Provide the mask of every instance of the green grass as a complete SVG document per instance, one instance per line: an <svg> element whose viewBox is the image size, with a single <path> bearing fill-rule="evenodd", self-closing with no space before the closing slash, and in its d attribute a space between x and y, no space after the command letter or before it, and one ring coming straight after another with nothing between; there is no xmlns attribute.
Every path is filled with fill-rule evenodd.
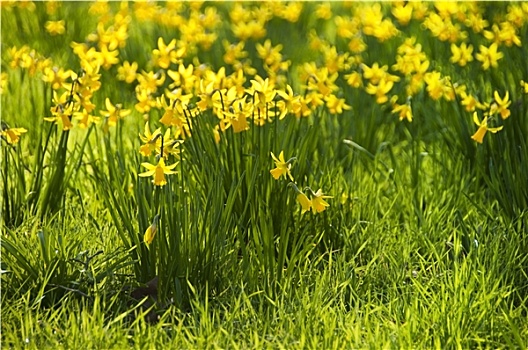
<svg viewBox="0 0 528 350"><path fill-rule="evenodd" d="M363 90L348 86L340 70L337 95L353 108L335 116L324 107L315 108L311 117L296 119L292 114L238 134L229 128L216 143L212 131L219 119L210 110L191 116L194 99L185 114L193 135L182 143L177 173L168 176L165 187L154 186L149 178L140 177L143 162L155 163L154 158L139 155L139 135L147 119L154 131L164 111L154 108L146 116L134 109L134 87L116 80L117 66L100 72L102 85L93 98L97 113L105 108L105 97L134 111L106 133L101 125L67 131L43 121L52 105L52 88L26 69L10 67L9 47L27 45L65 69L79 70L79 61L68 46L71 41L81 42L96 29L98 17L87 13L90 4L63 4L55 15L46 14L44 3L37 3L34 12L15 6L2 8L2 72L8 73L8 88L1 96L2 122L29 130L15 146L1 140L1 341L3 347L17 349L227 348L342 349L369 348L526 348L528 344L528 234L527 169L528 97L519 87L520 79L528 80L526 43L521 47L500 46L505 55L498 69L483 72L478 61L463 69L449 62L449 44L435 38L415 20L397 36L384 43L365 35L369 49L361 55L366 63L394 64L395 49L409 36L416 36L434 67L487 102L495 90L511 93L511 118L499 121L505 128L497 134L487 134L482 145L470 139L477 128L458 99L433 101L424 89L411 98L414 122L398 121L389 103L380 106ZM334 23L314 18L315 4L305 3L299 21L291 24L275 12L265 38L246 42L249 59L262 76L267 74L254 47L268 38L285 46L283 52L294 65L283 75L298 94L303 92L297 70L305 61L325 65L319 52L308 49L306 34L313 27L341 52L347 52L347 41L337 36ZM179 38L182 34L155 21L142 21L133 16L126 47L121 49L119 59L139 62L140 69L155 71L150 60L158 38ZM296 158L290 170L300 191L323 190L330 205L323 213L302 213L289 179L274 180L269 172L274 166L270 153ZM189 43L192 55L183 59L187 66L196 57L216 71L224 65L222 39L237 42L229 26L229 13L236 5L228 3L216 6L223 20L215 32L220 35L210 50ZM61 37L51 37L42 29L46 20L66 18L67 32ZM156 302L131 296L157 276ZM483 4L483 14L490 20L506 16L507 4ZM143 234L158 215L158 230L151 246L143 243ZM469 42L476 46L490 43L470 31ZM351 13L344 4L333 3L334 13ZM187 2L181 11L182 17L196 15ZM405 95L404 86L398 84L390 94ZM526 23L517 30L522 40L527 35ZM389 3L382 5L386 18L391 18ZM113 14L119 10L119 3L110 3ZM178 160L172 154L166 161L171 164ZM6 30L17 24L18 31Z"/></svg>

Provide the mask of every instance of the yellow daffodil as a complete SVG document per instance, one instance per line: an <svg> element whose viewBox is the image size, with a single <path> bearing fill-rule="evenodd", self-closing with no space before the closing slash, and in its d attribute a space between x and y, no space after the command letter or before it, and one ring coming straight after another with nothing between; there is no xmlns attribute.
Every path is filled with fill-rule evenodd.
<svg viewBox="0 0 528 350"><path fill-rule="evenodd" d="M248 56L248 52L244 50L245 42L242 41L235 44L228 41L224 39L222 43L223 47L224 47L225 53L223 56L223 60L225 64L233 65L240 61L239 60L244 58Z"/></svg>
<svg viewBox="0 0 528 350"><path fill-rule="evenodd" d="M260 19L253 19L247 22L237 22L233 21L231 27L234 35L242 41L246 41L249 39L257 40L266 36L265 20Z"/></svg>
<svg viewBox="0 0 528 350"><path fill-rule="evenodd" d="M82 112L74 112L73 116L79 121L78 123L79 127L84 129L88 127L93 123L98 123L100 118L95 116L91 115L89 111L83 108Z"/></svg>
<svg viewBox="0 0 528 350"><path fill-rule="evenodd" d="M282 43L274 47L273 47L270 40L268 38L263 45L258 43L256 44L256 48L258 56L264 61L264 65L265 69L269 72L277 72L280 70L286 70L290 63L287 61L283 62L282 58L282 54L280 52L283 47Z"/></svg>
<svg viewBox="0 0 528 350"><path fill-rule="evenodd" d="M140 148L140 152L143 156L147 157L154 151L161 146L161 139L160 141L161 133L161 128L156 129L152 134L147 120L144 127L144 135L138 134L143 144Z"/></svg>
<svg viewBox="0 0 528 350"><path fill-rule="evenodd" d="M381 79L382 80L387 74L388 66L386 65L380 67L378 63L374 63L371 68L365 64L362 64L361 67L363 71L363 76L364 78L369 80L370 83L374 85L378 85Z"/></svg>
<svg viewBox="0 0 528 350"><path fill-rule="evenodd" d="M189 92L194 89L197 77L194 73L195 68L193 64L189 64L186 68L184 64L179 64L177 71L169 70L167 71L167 75L174 81L168 87L171 89L177 88L181 88L186 91Z"/></svg>
<svg viewBox="0 0 528 350"><path fill-rule="evenodd" d="M248 118L252 113L253 105L243 100L238 103L230 107L228 111L224 113L225 117L225 122L230 124L233 128L233 133L239 133L244 131L249 130Z"/></svg>
<svg viewBox="0 0 528 350"><path fill-rule="evenodd" d="M345 75L345 79L347 79L347 84L355 88L358 88L362 86L362 82L361 75L359 72L352 72L349 74Z"/></svg>
<svg viewBox="0 0 528 350"><path fill-rule="evenodd" d="M406 118L408 122L412 122L413 118L412 110L411 105L409 99L407 103L401 105L397 103L397 96L393 96L391 99L392 104L393 108L391 112L394 114L398 114L400 122L401 121Z"/></svg>
<svg viewBox="0 0 528 350"><path fill-rule="evenodd" d="M156 215L153 220L151 225L145 231L143 239L146 244L149 245L151 244L156 234L158 229L158 225L159 215Z"/></svg>
<svg viewBox="0 0 528 350"><path fill-rule="evenodd" d="M46 13L51 16L52 15L54 15L59 7L61 6L61 2L56 0L50 0L45 2L46 9Z"/></svg>
<svg viewBox="0 0 528 350"><path fill-rule="evenodd" d="M493 133L495 133L499 131L503 128L503 126L491 128L487 125L488 121L488 117L484 117L484 118L481 123L478 118L477 112L474 112L473 116L473 120L476 125L480 127L478 129L475 133L471 138L475 141L479 143L483 143L483 139L487 131L489 131Z"/></svg>
<svg viewBox="0 0 528 350"><path fill-rule="evenodd" d="M477 108L483 110L488 108L489 107L479 102L476 97L466 92L466 86L464 85L459 85L456 89L457 96L458 94L461 99L460 101L463 106L464 106L466 111L470 112L474 112Z"/></svg>
<svg viewBox="0 0 528 350"><path fill-rule="evenodd" d="M301 214L303 214L311 209L312 205L312 203L308 198L303 192L301 192L297 194L296 200L300 203L301 207Z"/></svg>
<svg viewBox="0 0 528 350"><path fill-rule="evenodd" d="M212 107L213 103L212 95L217 91L214 87L214 82L212 82L206 83L205 80L200 80L199 87L199 91L198 95L200 99L196 104L198 108L202 111L204 111L211 107Z"/></svg>
<svg viewBox="0 0 528 350"><path fill-rule="evenodd" d="M301 109L300 96L295 95L290 85L286 85L286 91L281 90L277 90L277 94L283 99L277 102L278 107L281 112L280 113L279 119L283 119L286 115L288 113L298 114Z"/></svg>
<svg viewBox="0 0 528 350"><path fill-rule="evenodd" d="M482 63L482 69L485 70L489 69L490 66L494 68L498 67L498 60L504 57L503 53L497 51L498 47L497 43L492 43L489 48L482 45L481 44L479 48L480 52L475 55L476 59Z"/></svg>
<svg viewBox="0 0 528 350"><path fill-rule="evenodd" d="M213 129L212 127L212 131L214 138L216 144L219 144L221 140L221 138L219 130L219 125L216 125Z"/></svg>
<svg viewBox="0 0 528 350"><path fill-rule="evenodd" d="M492 25L491 31L487 30L482 31L485 38L498 44L504 43L507 47L511 47L514 44L519 47L522 45L520 37L517 34L518 29L511 23L507 21L502 21L499 25L495 24Z"/></svg>
<svg viewBox="0 0 528 350"><path fill-rule="evenodd" d="M312 205L312 203L308 197L301 191L298 188L293 182L288 183L288 187L291 187L297 192L296 199L299 203L301 206L301 214L303 214L311 209Z"/></svg>
<svg viewBox="0 0 528 350"><path fill-rule="evenodd" d="M119 51L110 49L110 47L106 45L101 45L100 50L96 55L98 59L99 64L106 70L107 70L113 65L115 65L119 63Z"/></svg>
<svg viewBox="0 0 528 350"><path fill-rule="evenodd" d="M345 103L345 99L341 98L339 98L333 94L324 97L325 103L326 101L326 106L331 114L342 114L344 109L345 110L350 110L352 106L350 106Z"/></svg>
<svg viewBox="0 0 528 350"><path fill-rule="evenodd" d="M89 97L96 91L100 89L101 85L100 79L101 75L99 73L100 65L96 62L89 62L85 60L81 60L81 66L84 72L85 73L77 78L76 74L72 71L70 74L72 80L77 79L79 83L76 87L80 89L78 92L84 96ZM64 83L62 87L65 87Z"/></svg>
<svg viewBox="0 0 528 350"><path fill-rule="evenodd" d="M296 158L292 158L286 162L284 159L284 153L282 150L278 158L271 151L271 155L275 163L276 167L275 169L270 170L270 172L274 179L278 180L281 176L285 176L284 177L288 176L292 182L293 178L290 172L291 166L291 162Z"/></svg>
<svg viewBox="0 0 528 350"><path fill-rule="evenodd" d="M528 94L528 83L522 80L521 80L520 84L522 88L523 93Z"/></svg>
<svg viewBox="0 0 528 350"><path fill-rule="evenodd" d="M451 56L450 60L452 63L456 63L462 67L466 66L467 63L473 61L473 46L471 45L467 45L463 43L459 46L453 43L451 46L452 58Z"/></svg>
<svg viewBox="0 0 528 350"><path fill-rule="evenodd" d="M162 69L161 71L155 73L151 71L147 72L143 71L136 76L140 88L144 90L149 94L153 94L158 91L158 87L164 84L166 77L165 73Z"/></svg>
<svg viewBox="0 0 528 350"><path fill-rule="evenodd" d="M64 82L71 76L72 72L69 70L65 71L61 68L56 67L50 68L48 67L43 70L42 80L51 84L53 90L56 90L63 86Z"/></svg>
<svg viewBox="0 0 528 350"><path fill-rule="evenodd" d="M388 98L386 94L391 90L394 85L395 84L391 81L386 81L385 79L381 79L377 85L373 85L372 83L368 83L367 88L366 86L365 90L368 94L375 95L376 97L376 101L378 104L382 104L388 101Z"/></svg>
<svg viewBox="0 0 528 350"><path fill-rule="evenodd" d="M126 61L118 68L117 78L122 81L124 81L129 84L133 83L136 79L137 75L138 63L136 62L128 63L130 62Z"/></svg>
<svg viewBox="0 0 528 350"><path fill-rule="evenodd" d="M54 36L63 34L65 31L65 22L64 20L60 20L58 21L47 21L45 24L45 28L46 30L49 34Z"/></svg>
<svg viewBox="0 0 528 350"><path fill-rule="evenodd" d="M332 16L332 11L330 3L326 2L325 3L319 4L316 9L315 12L315 16L320 19L329 20Z"/></svg>
<svg viewBox="0 0 528 350"><path fill-rule="evenodd" d="M146 162L141 164L144 167L149 170L145 172L138 174L141 177L145 177L152 176L154 177L152 181L156 186L164 186L167 182L164 175L170 175L176 173L173 169L177 166L178 162L168 166L165 165L164 158L160 157L157 166Z"/></svg>
<svg viewBox="0 0 528 350"><path fill-rule="evenodd" d="M174 137L177 138L181 136L184 139L191 136L190 129L184 110L188 107L183 104L182 99L170 99L168 104L166 100L165 95L162 95L157 101L158 106L164 108L164 113L160 120L161 123L169 127L172 127L174 131Z"/></svg>
<svg viewBox="0 0 528 350"><path fill-rule="evenodd" d="M392 12L393 16L397 19L398 23L402 25L402 26L406 26L410 21L412 17L413 7L409 4L403 5L405 4L400 3L398 4L393 5Z"/></svg>
<svg viewBox="0 0 528 350"><path fill-rule="evenodd" d="M276 93L273 82L269 78L263 79L259 76L256 76L254 80L251 80L252 87L246 90L254 99L255 107L259 108L266 108L267 104L272 102L275 97Z"/></svg>
<svg viewBox="0 0 528 350"><path fill-rule="evenodd" d="M474 33L478 33L482 32L485 28L489 26L489 22L488 21L483 19L481 14L479 13L469 13L469 14L464 24L468 27L472 29Z"/></svg>
<svg viewBox="0 0 528 350"><path fill-rule="evenodd" d="M70 102L70 97L68 92L64 92L60 97L56 89L53 92L53 101L54 106L50 109L52 116L50 117L45 117L44 120L58 124L62 124L62 129L65 131L72 129L73 125L71 122L72 115L79 110L79 104Z"/></svg>
<svg viewBox="0 0 528 350"><path fill-rule="evenodd" d="M426 89L430 97L434 100L438 100L443 97L445 100L450 101L455 98L455 94L452 86L450 76L442 76L440 72L436 71L432 71L425 74L423 79L427 85Z"/></svg>
<svg viewBox="0 0 528 350"><path fill-rule="evenodd" d="M6 140L9 144L15 144L19 142L20 136L22 134L27 132L28 131L24 128L9 128L6 123L2 123L2 129L0 132L0 136Z"/></svg>
<svg viewBox="0 0 528 350"><path fill-rule="evenodd" d="M137 85L136 88L136 98L139 102L134 105L136 110L141 113L148 113L152 107L156 106L156 102L150 93L139 85Z"/></svg>
<svg viewBox="0 0 528 350"><path fill-rule="evenodd" d="M511 104L511 102L509 99L509 93L507 90L504 98L501 98L497 91L494 91L494 97L496 104L494 104L492 109L492 113L498 113L500 114L502 119L506 119L510 116L511 112L508 108Z"/></svg>
<svg viewBox="0 0 528 350"><path fill-rule="evenodd" d="M173 39L170 43L166 45L162 37L158 37L158 48L153 50L152 54L154 66L156 66L161 68L166 69L170 66L171 62L176 63L178 59L177 51L175 51L176 45L176 39Z"/></svg>
<svg viewBox="0 0 528 350"><path fill-rule="evenodd" d="M131 111L126 109L122 109L122 105L120 104L113 105L108 97L107 99L106 97L105 104L107 110L106 111L104 110L100 111L101 115L102 115L107 118L108 118L108 126L114 126L116 125L118 120L127 116L131 113Z"/></svg>
<svg viewBox="0 0 528 350"><path fill-rule="evenodd" d="M323 212L326 208L330 206L325 200L327 198L333 198L333 196L326 196L322 191L322 189L319 189L318 191L314 193L312 191L313 195L311 201L311 207L314 214Z"/></svg>

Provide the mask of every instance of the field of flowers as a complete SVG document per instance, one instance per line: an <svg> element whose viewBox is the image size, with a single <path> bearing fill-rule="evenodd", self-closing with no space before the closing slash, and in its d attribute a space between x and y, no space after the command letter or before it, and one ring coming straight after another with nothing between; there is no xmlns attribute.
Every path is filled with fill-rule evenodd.
<svg viewBox="0 0 528 350"><path fill-rule="evenodd" d="M41 2L1 0L1 197L1 343L7 348L288 348L527 348L528 333L528 2L159 2L151 1Z"/></svg>

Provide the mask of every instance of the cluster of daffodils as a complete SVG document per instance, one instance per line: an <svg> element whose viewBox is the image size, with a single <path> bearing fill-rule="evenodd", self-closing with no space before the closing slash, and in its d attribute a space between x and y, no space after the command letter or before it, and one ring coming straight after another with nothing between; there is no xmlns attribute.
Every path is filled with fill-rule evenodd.
<svg viewBox="0 0 528 350"><path fill-rule="evenodd" d="M14 47L8 51L11 57L10 68L21 68L27 70L30 75L40 74L42 80L50 85L53 92L52 106L50 110L51 116L45 117L44 120L56 123L65 131L70 130L75 126L73 122L75 119L79 128L87 128L93 123L98 123L102 116L105 120L105 130L116 125L118 120L130 114L130 110L123 109L121 104L113 104L107 97L105 104L106 110L100 109L96 116L96 106L92 101L94 94L101 88L101 80L100 67L105 64L105 60L101 53L92 48L88 50L85 44L74 45L74 53L78 56L81 68L78 73L55 66L50 59L42 56L25 46L20 48Z"/></svg>
<svg viewBox="0 0 528 350"><path fill-rule="evenodd" d="M80 71L76 72L55 66L51 60L40 55L26 46L19 48L15 47L9 48L10 68L21 68L27 70L30 76L39 74L44 82L49 83L53 91L53 99L49 117L43 119L60 125L64 131L70 130L75 127L74 120L80 128L87 128L93 123L99 123L104 118L104 130L116 125L119 120L130 114L130 110L124 109L120 103L114 104L107 98L104 106L106 110L102 108L96 114L96 105L91 101L94 95L101 87L101 80L100 68L107 70L119 62L119 49L125 47L128 36L128 24L131 20L128 10L128 4L122 3L119 11L113 18L107 2L96 2L90 8L89 13L100 17L96 30L88 35L84 43L71 42L71 46L80 63ZM65 25L64 20L46 21L45 28L50 35L62 35L65 31ZM51 1L46 3L46 13L53 17L61 3ZM27 7L30 11L34 11L34 6ZM14 3L13 7L21 5Z"/></svg>
<svg viewBox="0 0 528 350"><path fill-rule="evenodd" d="M7 50L9 55L11 59L9 63L9 67L13 69L20 68L24 69L28 72L29 76L34 76L38 73L44 72L45 68L50 68L52 64L51 59L45 57L37 52L36 50L32 49L26 45L25 45L20 48L14 47Z"/></svg>
<svg viewBox="0 0 528 350"><path fill-rule="evenodd" d="M41 55L33 49L30 49L26 44L20 48L14 47L7 50L10 57L9 68L14 69L21 68L27 71L30 77L50 70L52 63L50 59ZM27 132L27 129L19 127L11 127L6 123L2 121L0 132L0 136L7 144L14 145L18 143L21 135ZM8 74L2 71L1 76L0 94L4 94L8 87ZM28 9L34 8L30 6Z"/></svg>
<svg viewBox="0 0 528 350"><path fill-rule="evenodd" d="M345 81L352 88L361 90L377 104L384 106L400 119L410 122L414 120L412 98L423 92L433 101L460 102L470 114L481 105L469 84L464 90L454 73L470 69L484 71L497 69L506 51L520 47L528 16L528 4L512 2L491 21L487 19L484 7L474 3L441 2L433 3L398 1L380 4L346 2L342 3L266 2L238 3L223 7L201 2L123 2L112 4L103 0L90 4L88 14L97 18L97 25L82 43L72 42L71 46L81 62L82 72L76 74L54 66L50 59L41 56L26 46L9 50L10 66L27 69L30 75L40 74L57 90L50 120L57 122L66 130L73 128L72 115L83 128L104 116L107 128L129 113L117 104L105 103L106 109L94 114L95 106L90 102L91 96L98 88L99 70L116 70L117 79L134 86L136 101L134 109L148 118L152 111L160 111L165 115L159 122L169 129L173 139L184 139L191 135L186 119L210 109L218 118L218 124L213 131L217 141L228 128L238 133L276 118L283 119L288 113L297 117L308 117L321 107L333 114L343 114L352 107L341 87ZM284 43L266 37L272 20L294 23L307 16L317 25L307 29L311 61L291 62L284 53ZM173 38L157 38L157 46L150 52L150 59L144 67L121 57L129 39L129 29L132 22L142 25L159 25L175 33ZM42 24L49 35L63 35L69 31L68 20L59 18L57 9L62 6L60 2L46 1L45 7L49 20ZM437 46L448 45L450 65L438 64L423 51L421 42L424 38ZM214 47L224 49L219 55L223 61L221 67L214 68L200 60L200 53L209 51ZM376 61L375 52L385 45L397 48L394 57L385 55L383 63ZM1 3L8 11L13 7L34 11L36 6L32 1ZM297 96L287 81L297 81L302 90ZM407 28L414 35L404 38ZM2 89L7 78L2 75ZM322 33L320 28L332 28Z"/></svg>
<svg viewBox="0 0 528 350"><path fill-rule="evenodd" d="M99 122L99 118L93 115L95 106L91 101L94 92L98 90L101 84L99 80L98 67L94 68L87 63L79 75L71 71L64 72L62 69L53 68L46 71L43 79L51 84L53 89L53 98L51 110L51 117L45 117L44 120L52 122L62 126L62 130L66 131L73 128L72 118L78 120L79 127L86 128L90 126L90 124Z"/></svg>
<svg viewBox="0 0 528 350"><path fill-rule="evenodd" d="M180 145L186 138L191 136L190 121L194 118L207 111L212 112L218 119L218 123L213 131L216 142L220 142L222 132L232 129L233 133L240 133L249 130L251 124L259 126L271 121L275 118L283 119L288 113L293 114L300 108L299 96L295 95L291 87L287 85L285 90L277 89L273 82L268 78L264 79L258 76L251 81L251 86L246 88L242 84L244 80L233 80L225 77L225 72L222 68L217 74L211 71L199 80L191 73L195 71L193 65L186 67L181 65L177 72L169 71L167 75L173 79L174 92L166 91L152 103L152 108L161 110L163 114L158 122L163 126L151 132L148 120L146 124L144 134L140 136L142 143L140 153L147 158L154 153L157 160L157 165L146 163L141 164L150 171L140 174L140 176L154 176L153 183L157 186L164 186L167 182L165 176L174 173L173 169L177 163L166 166L165 162L172 154L175 159L179 159ZM187 91L198 91L197 96ZM184 82L193 82L187 88ZM162 134L162 127L166 130Z"/></svg>
<svg viewBox="0 0 528 350"><path fill-rule="evenodd" d="M325 71L315 71L309 81L306 94L302 95L295 94L291 86L280 81L286 80L270 68L270 76L264 78L258 75L250 76L241 66L230 74L226 74L226 68L222 67L216 71L207 66L198 62L186 65L178 62L182 53L172 54L178 50L172 42L166 45L161 38L158 42L158 47L163 47L171 62L167 69L160 68L156 71L146 71L132 74L130 63L124 62L122 76L127 77L129 82L137 82L135 89L137 102L134 107L139 113L147 115L156 110L162 111L163 117L158 121L166 127L174 129L174 136L184 139L191 135L187 117L192 117L209 110L219 119L214 131L218 142L221 133L231 128L236 134L250 129L251 124L261 126L278 118L282 120L289 114L299 117L309 116L319 106L325 104L331 113L339 114L350 107L341 99L330 93L338 89ZM162 49L155 49L153 55L155 61L156 52ZM319 89L325 87L323 93Z"/></svg>
<svg viewBox="0 0 528 350"><path fill-rule="evenodd" d="M168 127L162 136L161 128L157 128L154 132L151 132L148 122L145 124L144 135L139 135L143 144L140 148L140 152L143 156L148 157L153 153L156 155L157 164L152 164L144 161L141 165L147 169L147 171L139 174L140 177L153 177L152 182L155 186L159 186L161 187L167 184L167 180L165 175L171 175L177 173L173 169L178 165L178 161L177 161L169 165L164 164L171 154L174 158L179 159L181 141L178 139L171 139L171 129Z"/></svg>
<svg viewBox="0 0 528 350"><path fill-rule="evenodd" d="M325 199L334 197L325 195L320 188L315 193L310 187L306 187L302 192L295 183L291 171L292 163L296 160L295 156L286 161L284 157L284 153L282 150L277 158L272 152L271 156L275 164L275 168L270 170L270 173L275 180L278 180L282 177L291 179L291 182L287 185L296 191L296 199L301 206L301 214L311 210L313 214L322 213L327 207L331 206L325 200ZM307 190L310 195L310 199L305 193Z"/></svg>
<svg viewBox="0 0 528 350"><path fill-rule="evenodd" d="M483 139L487 132L495 133L502 130L503 126L491 127L490 124L499 117L503 120L507 119L511 114L508 108L511 104L508 91L502 99L496 90L494 93L494 99L492 103L478 104L479 108L485 110L483 113L483 119L479 120L478 113L476 110L473 114L473 121L479 127L475 133L471 138L479 143L483 143Z"/></svg>
<svg viewBox="0 0 528 350"><path fill-rule="evenodd" d="M367 38L371 37L382 43L396 36L405 27L419 23L421 30L429 33L433 39L450 43L451 56L448 60L463 70L468 69L485 71L498 68L500 61L504 56L502 50L522 45L521 33L528 19L528 5L517 3L508 4L507 13L494 17L494 24L483 18L484 10L475 3L438 2L429 4L420 2L394 2L389 5L371 4L349 4L352 9L351 14L344 12L334 18L336 29L336 36L347 41L349 51L339 52L336 59L326 61L336 50L336 46L328 44L314 29L309 32L310 47L321 54L323 65L317 65L318 70L325 67L337 74L333 79L339 80L342 74L349 86L363 90L374 98L376 103L382 105L389 104L392 112L402 120L413 121L412 98L424 90L431 100L459 101L468 112L472 112L481 105L470 89L477 88L466 86L462 90L460 82L454 83L453 66L446 69L440 65L431 63L417 39L421 33L406 38L396 51L395 64L382 65L372 60L372 55L365 55L368 51ZM320 5L315 14L317 18L331 18L331 8ZM480 42L476 49L472 43ZM366 56L372 63L364 62ZM393 18L387 17L388 9Z"/></svg>

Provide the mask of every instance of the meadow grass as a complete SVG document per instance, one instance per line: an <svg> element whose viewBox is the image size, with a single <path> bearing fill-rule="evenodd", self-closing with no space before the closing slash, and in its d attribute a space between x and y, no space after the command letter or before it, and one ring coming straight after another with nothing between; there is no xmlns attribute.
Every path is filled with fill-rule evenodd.
<svg viewBox="0 0 528 350"><path fill-rule="evenodd" d="M104 348L323 348L527 348L527 298L528 134L526 45L528 8L522 3L381 4L327 3L108 3L2 2L1 278L1 343L7 348ZM499 45L498 67L485 68L477 53L493 49L492 42ZM453 51L463 43L473 45L472 61L462 66ZM139 64L130 83L119 77L126 62ZM408 24L400 12L413 8ZM22 128L19 141L9 131ZM176 46L163 51L174 37Z"/></svg>

